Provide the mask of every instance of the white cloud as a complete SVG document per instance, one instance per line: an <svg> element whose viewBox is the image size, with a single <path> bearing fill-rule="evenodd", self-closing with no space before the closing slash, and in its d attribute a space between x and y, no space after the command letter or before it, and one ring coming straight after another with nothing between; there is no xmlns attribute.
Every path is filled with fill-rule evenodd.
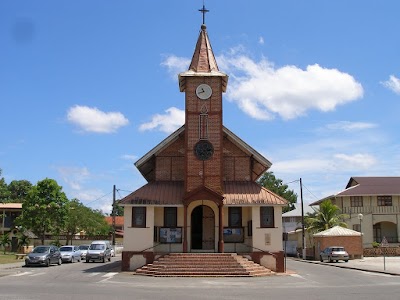
<svg viewBox="0 0 400 300"><path fill-rule="evenodd" d="M377 162L376 158L369 154L356 154L352 155L342 154L336 154L335 157L339 162L340 163L342 168L351 169L368 169L372 167L377 164Z"/></svg>
<svg viewBox="0 0 400 300"><path fill-rule="evenodd" d="M174 55L169 55L171 56L166 56L165 60L161 63L161 65L167 67L169 73L170 73L173 78L177 80L177 75L182 72L187 70L189 68L191 60L187 58L182 57L178 57Z"/></svg>
<svg viewBox="0 0 400 300"><path fill-rule="evenodd" d="M184 124L185 118L185 113L184 111L174 107L171 107L165 111L166 113L162 115L158 114L152 116L152 120L150 122L141 124L138 130L143 131L152 130L156 129L166 133L171 133L177 129Z"/></svg>
<svg viewBox="0 0 400 300"><path fill-rule="evenodd" d="M77 191L81 190L81 185L83 181L90 177L90 173L88 169L85 167L58 167L56 168L58 172L67 185L73 190Z"/></svg>
<svg viewBox="0 0 400 300"><path fill-rule="evenodd" d="M280 161L273 163L272 171L276 172L288 174L305 173L319 171L322 169L327 170L332 170L333 166L330 160L325 159L321 158L303 158L299 159L296 159Z"/></svg>
<svg viewBox="0 0 400 300"><path fill-rule="evenodd" d="M125 126L129 124L129 120L125 118L123 114L119 112L104 112L94 107L94 108L83 106L76 105L68 110L67 117L68 121L76 125L84 131L88 132L105 133L110 133L115 132L121 127Z"/></svg>
<svg viewBox="0 0 400 300"><path fill-rule="evenodd" d="M135 155L125 154L121 156L122 159L131 161L135 161L138 157Z"/></svg>
<svg viewBox="0 0 400 300"><path fill-rule="evenodd" d="M265 43L264 38L263 37L259 37L258 43L262 45Z"/></svg>
<svg viewBox="0 0 400 300"><path fill-rule="evenodd" d="M236 54L237 55L222 56L217 59L227 66L232 79L227 94L228 99L237 103L242 110L253 118L264 120L272 119L277 115L286 120L295 118L304 115L310 110L317 110L325 112L334 110L338 106L358 99L363 96L363 87L352 76L335 69L323 68L317 64L308 66L303 70L295 66L285 66L277 69L266 59L256 62L247 56Z"/></svg>
<svg viewBox="0 0 400 300"><path fill-rule="evenodd" d="M359 122L339 121L341 122L333 123L326 125L326 128L332 130L337 130L352 131L356 131L368 129L376 128L377 126L378 125L373 123Z"/></svg>
<svg viewBox="0 0 400 300"><path fill-rule="evenodd" d="M237 103L242 110L253 118L263 120L274 119L277 115L286 120L296 118L304 115L311 110L318 110L324 112L331 111L340 106L363 97L363 86L355 80L353 76L335 69L324 68L316 64L307 66L305 70L299 68L295 66L284 66L280 68L274 67L273 63L264 58L259 61L253 60L248 54L244 54L246 50L240 45L229 50L228 54L219 56L217 60L221 70L230 74L230 81L227 92L227 99ZM183 70L190 63L190 59L168 56L162 64L175 75ZM264 39L260 36L259 43L263 43Z"/></svg>
<svg viewBox="0 0 400 300"><path fill-rule="evenodd" d="M391 75L388 81L380 82L387 88L391 90L397 94L400 95L400 79L396 77L393 75Z"/></svg>

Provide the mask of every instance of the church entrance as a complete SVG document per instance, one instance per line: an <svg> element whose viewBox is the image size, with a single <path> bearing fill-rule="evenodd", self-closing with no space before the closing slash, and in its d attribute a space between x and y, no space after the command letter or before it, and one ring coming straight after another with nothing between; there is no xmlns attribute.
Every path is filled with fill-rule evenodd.
<svg viewBox="0 0 400 300"><path fill-rule="evenodd" d="M201 205L195 208L192 213L191 218L191 250L210 250L210 252L215 252L215 218L213 210L209 206Z"/></svg>

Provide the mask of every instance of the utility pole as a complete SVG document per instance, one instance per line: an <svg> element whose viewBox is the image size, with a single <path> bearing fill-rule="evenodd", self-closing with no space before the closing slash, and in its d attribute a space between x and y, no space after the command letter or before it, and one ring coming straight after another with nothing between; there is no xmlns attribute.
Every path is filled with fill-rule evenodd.
<svg viewBox="0 0 400 300"><path fill-rule="evenodd" d="M300 191L301 203L302 221L302 257L305 261L306 257L306 247L305 232L304 215L304 210L303 197L302 182L302 178L300 178Z"/></svg>
<svg viewBox="0 0 400 300"><path fill-rule="evenodd" d="M116 220L116 215L115 217L116 212L115 208L116 196L116 187L117 186L113 185L113 196L112 213L112 225L113 229L112 234L112 245L115 246L115 242Z"/></svg>

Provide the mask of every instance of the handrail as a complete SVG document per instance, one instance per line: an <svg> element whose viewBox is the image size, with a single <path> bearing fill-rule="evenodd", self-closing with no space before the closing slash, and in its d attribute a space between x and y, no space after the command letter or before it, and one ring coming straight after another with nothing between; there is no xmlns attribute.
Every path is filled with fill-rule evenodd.
<svg viewBox="0 0 400 300"><path fill-rule="evenodd" d="M251 245L249 245L245 243L242 244L250 248L261 251L261 252L269 254L275 258L278 257L275 254L269 251L260 249Z"/></svg>
<svg viewBox="0 0 400 300"><path fill-rule="evenodd" d="M158 244L157 242L157 244L147 248L143 250L139 251L139 253L145 252L145 251L156 247L161 244L163 244L159 242Z"/></svg>

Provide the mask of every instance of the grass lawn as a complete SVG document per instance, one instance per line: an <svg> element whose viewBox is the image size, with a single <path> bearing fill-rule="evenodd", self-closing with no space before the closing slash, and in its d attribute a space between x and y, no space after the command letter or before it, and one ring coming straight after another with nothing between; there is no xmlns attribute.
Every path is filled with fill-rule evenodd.
<svg viewBox="0 0 400 300"><path fill-rule="evenodd" d="M20 261L22 261L16 259L15 253L10 253L6 252L5 256L1 250L0 255L0 264L13 263Z"/></svg>

